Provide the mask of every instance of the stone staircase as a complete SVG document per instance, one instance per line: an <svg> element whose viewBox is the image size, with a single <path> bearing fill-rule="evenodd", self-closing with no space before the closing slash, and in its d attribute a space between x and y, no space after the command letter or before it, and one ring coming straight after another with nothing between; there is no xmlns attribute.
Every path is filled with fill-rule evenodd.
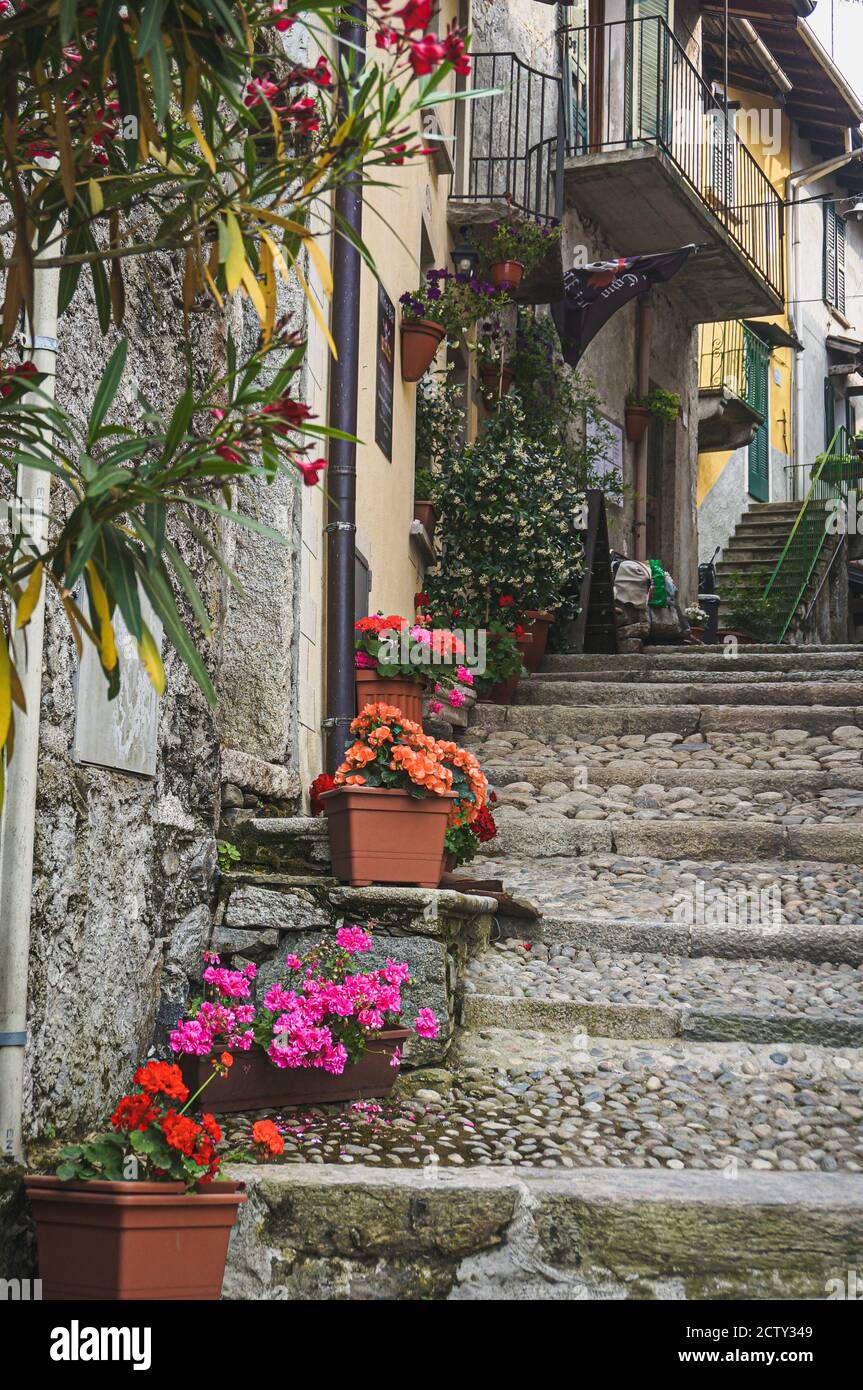
<svg viewBox="0 0 863 1390"><path fill-rule="evenodd" d="M273 843L316 856L312 883L280 885L359 921L389 909L388 931L415 945L425 929L448 958L452 1040L399 1079L392 1103L286 1117L288 1144L283 1164L235 1168L251 1188L231 1249L225 1295L246 1298L823 1298L826 1283L863 1263L863 650L748 648L734 660L702 648L655 649L634 657L549 657L543 672L520 683L513 706L477 705L465 737L497 787L499 836L462 876L503 878L515 904L490 916L493 901L460 893L427 894L424 908L408 899L420 890L344 889L326 877L326 843L314 822L258 822L246 831L270 874ZM240 931L248 886L232 885L221 929Z"/></svg>
<svg viewBox="0 0 863 1390"><path fill-rule="evenodd" d="M720 593L734 571L743 574L756 573L768 578L781 554L800 509L800 502L751 503L749 510L742 515L717 565L717 576Z"/></svg>

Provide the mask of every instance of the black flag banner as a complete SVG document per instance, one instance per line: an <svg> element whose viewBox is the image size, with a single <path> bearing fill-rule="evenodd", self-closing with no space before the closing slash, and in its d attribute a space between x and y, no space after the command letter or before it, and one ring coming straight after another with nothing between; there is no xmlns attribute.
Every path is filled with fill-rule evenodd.
<svg viewBox="0 0 863 1390"><path fill-rule="evenodd" d="M600 329L617 310L655 284L668 281L679 271L696 248L690 244L675 251L634 256L589 264L566 272L564 276L565 299L551 308L560 335L564 360L571 366L576 366L588 345Z"/></svg>

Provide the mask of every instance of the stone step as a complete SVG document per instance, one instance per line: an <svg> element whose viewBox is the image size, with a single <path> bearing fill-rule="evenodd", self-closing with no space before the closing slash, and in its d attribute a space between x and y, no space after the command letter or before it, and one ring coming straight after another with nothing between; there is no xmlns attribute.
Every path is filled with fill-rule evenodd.
<svg viewBox="0 0 863 1390"><path fill-rule="evenodd" d="M838 728L863 724L863 707L856 705L809 704L793 705L750 704L729 706L701 701L689 704L679 701L679 687L669 688L674 700L667 704L637 704L628 700L628 692L633 688L623 685L619 705L587 702L500 706L480 701L475 707L470 727L488 731L503 730L521 732L541 738L563 733L574 738L591 735L598 738L629 734L675 733L685 735L697 733L746 731L767 733L787 729L829 734ZM648 687L656 697L657 687Z"/></svg>
<svg viewBox="0 0 863 1390"><path fill-rule="evenodd" d="M823 864L830 863L853 864L863 862L863 822L841 824L821 822L810 825L794 825L751 820L693 818L644 820L612 816L606 819L577 819L508 810L497 815L498 837L479 848L490 855L541 858L615 853L626 856L732 862L803 860Z"/></svg>
<svg viewBox="0 0 863 1390"><path fill-rule="evenodd" d="M670 767L647 760L615 760L604 763L586 760L579 765L551 761L499 762L496 757L481 760L490 782L499 789L514 783L527 782L537 789L556 781L576 789L588 783L601 788L623 785L635 788L648 784L656 784L668 789L684 787L700 792L720 791L730 788L746 789L753 795L766 792L787 793L798 799L805 793L834 793L837 801L844 791L863 791L863 769L844 764L841 771L768 770L737 766L727 767ZM662 756L657 748L655 757Z"/></svg>
<svg viewBox="0 0 863 1390"><path fill-rule="evenodd" d="M465 971L462 1021L465 1027L533 1027L551 1031L579 1030L593 1036L635 1038L680 1037L697 1040L730 1040L858 1047L863 1043L863 970L852 965L781 960L677 956L663 952L630 954L610 948L586 948L560 943L548 946L510 940L494 947L469 964Z"/></svg>
<svg viewBox="0 0 863 1390"><path fill-rule="evenodd" d="M853 927L863 922L863 868L858 861L847 865L828 865L804 861L748 861L705 863L703 856L683 859L597 854L590 858L556 857L541 859L483 856L482 871L505 882L511 893L535 903L544 914L543 929L551 928L555 919L580 919L612 934L617 924L637 923L671 925L691 923L704 924L712 920L750 922L757 902L757 918L772 927L778 894L783 929ZM525 926L513 924L513 932L523 933Z"/></svg>
<svg viewBox="0 0 863 1390"><path fill-rule="evenodd" d="M796 670L806 673L810 668L819 671L863 669L863 646L850 646L841 648L761 646L740 645L733 659L728 657L721 647L689 646L670 644L666 648L650 647L641 653L612 655L604 654L546 654L542 667L542 674L570 672L597 673L604 679L620 679L620 672L656 672L689 671L692 675L708 671L755 671L774 672Z"/></svg>
<svg viewBox="0 0 863 1390"><path fill-rule="evenodd" d="M830 1280L844 1281L863 1244L863 1194L854 1174L741 1172L732 1183L721 1173L592 1170L552 1173L538 1166L509 1171L478 1167L467 1171L381 1171L371 1167L234 1165L225 1174L246 1183L248 1196L231 1239L223 1297L242 1300L421 1299L571 1300L649 1298L825 1298Z"/></svg>
<svg viewBox="0 0 863 1390"><path fill-rule="evenodd" d="M605 707L620 705L653 705L664 700L681 705L710 704L723 706L754 705L784 706L825 705L850 706L863 705L863 681L837 679L821 682L814 688L810 682L773 680L766 683L739 681L671 683L574 682L556 677L548 678L540 676L519 681L513 701L518 705L600 704Z"/></svg>
<svg viewBox="0 0 863 1390"><path fill-rule="evenodd" d="M724 664L693 672L691 667L678 669L642 668L603 670L563 670L541 671L522 679L519 689L535 688L539 686L599 685L603 686L624 684L692 686L701 690L715 686L738 685L784 686L790 684L816 685L841 682L857 686L863 693L863 667L832 668L807 670L798 666L782 670L750 670L738 667L736 660L724 659Z"/></svg>

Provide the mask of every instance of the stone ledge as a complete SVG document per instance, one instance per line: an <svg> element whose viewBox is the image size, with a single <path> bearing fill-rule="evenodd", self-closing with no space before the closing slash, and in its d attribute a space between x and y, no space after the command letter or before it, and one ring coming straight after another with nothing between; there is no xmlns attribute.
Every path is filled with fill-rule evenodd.
<svg viewBox="0 0 863 1390"><path fill-rule="evenodd" d="M828 1279L841 1278L863 1257L863 1190L857 1176L741 1172L735 1182L712 1172L587 1169L565 1176L534 1168L514 1172L487 1168L466 1173L291 1165L261 1167L228 1166L226 1175L246 1182L249 1193L231 1240L223 1295L232 1299L607 1299L826 1298Z"/></svg>
<svg viewBox="0 0 863 1390"><path fill-rule="evenodd" d="M535 924L508 923L508 937L630 952L634 951L682 956L710 956L728 959L788 959L822 963L863 964L863 925L833 926L815 926L787 924L775 930L752 927L721 927L693 925L671 921L604 921L586 917L565 917L550 914Z"/></svg>
<svg viewBox="0 0 863 1390"><path fill-rule="evenodd" d="M220 751L221 763L221 781L231 783L246 791L270 800L281 801L293 800L299 797L301 789L298 773L284 766L268 762L258 756L235 749L222 747Z"/></svg>

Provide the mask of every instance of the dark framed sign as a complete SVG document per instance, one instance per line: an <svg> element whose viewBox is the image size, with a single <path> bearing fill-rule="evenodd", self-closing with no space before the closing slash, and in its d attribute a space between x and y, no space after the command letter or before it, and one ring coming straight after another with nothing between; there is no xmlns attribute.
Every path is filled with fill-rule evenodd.
<svg viewBox="0 0 863 1390"><path fill-rule="evenodd" d="M392 435L395 345L395 307L382 285L378 284L375 421L375 441L388 460L392 460Z"/></svg>

